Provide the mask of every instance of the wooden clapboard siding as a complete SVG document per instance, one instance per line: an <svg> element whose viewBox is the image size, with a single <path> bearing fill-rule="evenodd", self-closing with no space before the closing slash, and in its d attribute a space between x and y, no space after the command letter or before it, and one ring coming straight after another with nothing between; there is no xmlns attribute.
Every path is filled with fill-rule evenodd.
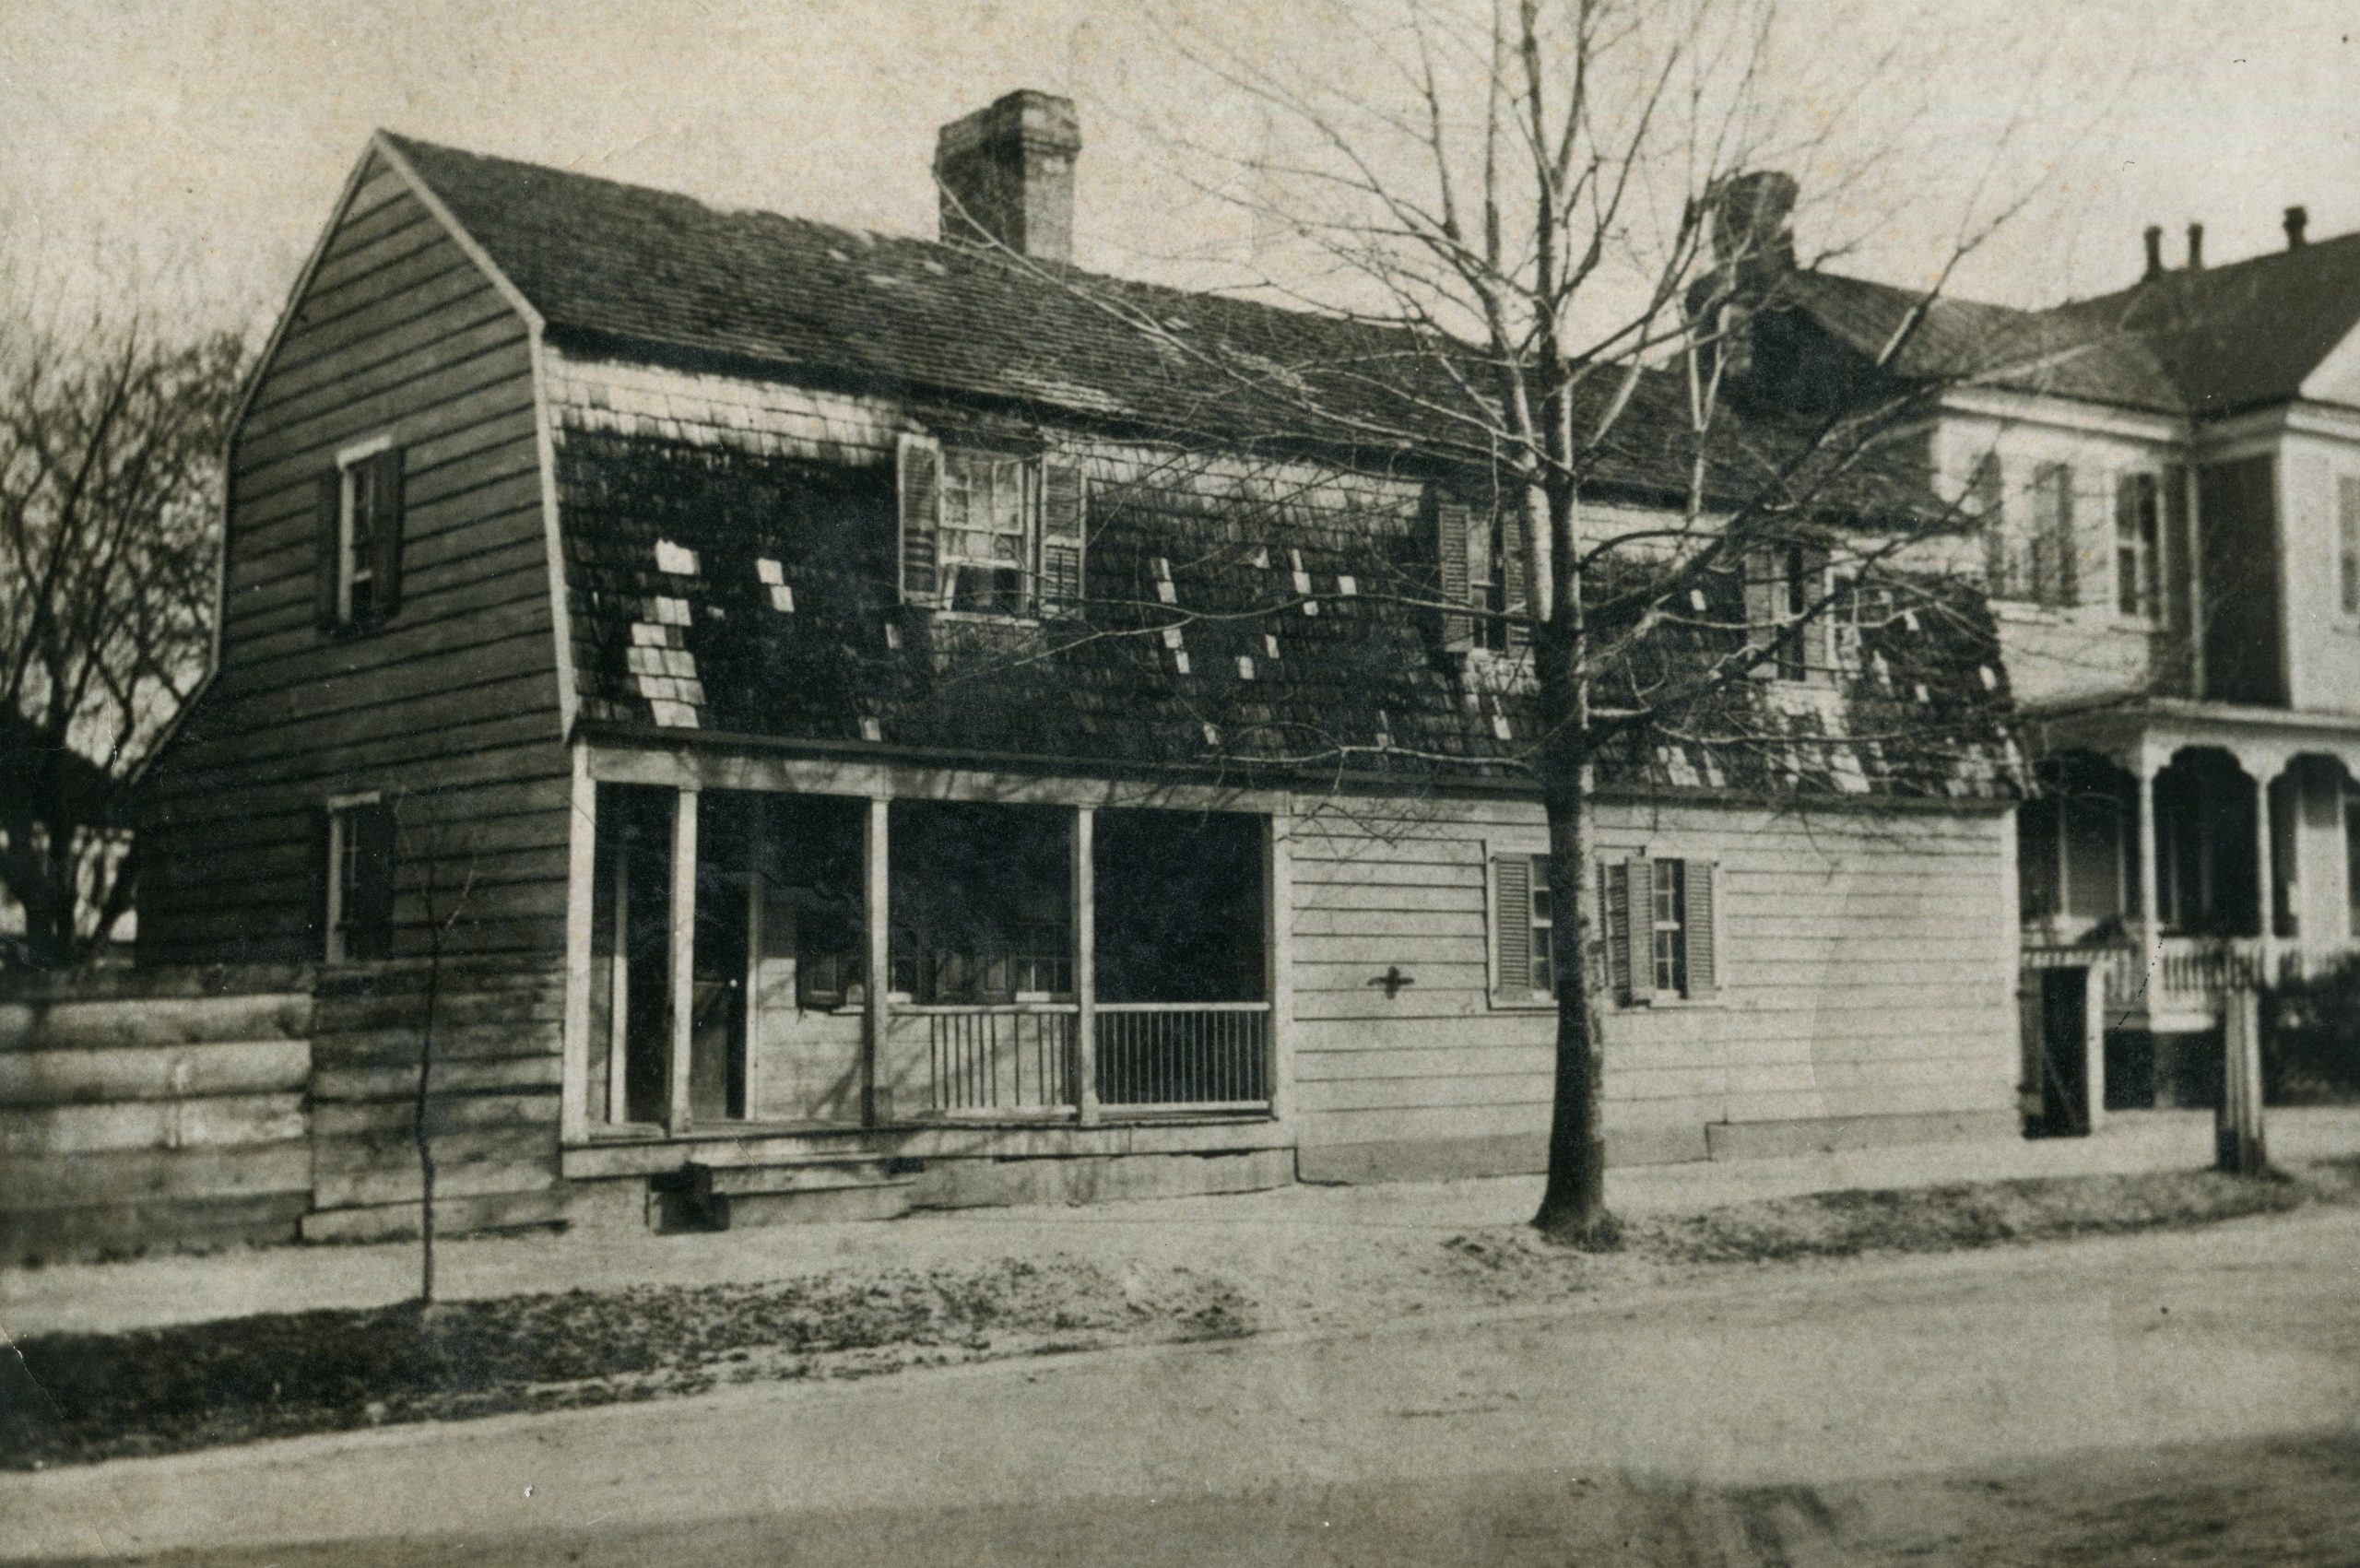
<svg viewBox="0 0 2360 1568"><path fill-rule="evenodd" d="M2003 1113L2015 1102L2012 925L2004 900L2001 816L1914 812L1890 819L1826 810L1804 819L1726 806L1608 803L1600 808L1597 852L1611 859L1639 852L1717 861L1722 990L1714 1001L1616 1010L1609 1019L1606 1125L1637 1158L1703 1157L1705 1123ZM1307 1171L1382 1172L1397 1148L1401 1169L1460 1169L1434 1152L1460 1145L1482 1160L1528 1169L1540 1158L1552 1088L1553 1012L1499 1004L1492 993L1486 855L1543 848L1538 805L1504 799L1392 802L1327 797L1298 802L1292 849L1293 1080ZM1389 998L1370 981L1395 965L1415 982Z"/></svg>
<svg viewBox="0 0 2360 1568"><path fill-rule="evenodd" d="M144 994L136 985L107 995L108 985L59 980L48 994L11 1002L0 1028L0 1265L88 1257L125 1252L292 1239L310 1199L312 1164L304 1099L311 1074L309 996L289 990L242 995L184 995L169 980Z"/></svg>
<svg viewBox="0 0 2360 1568"><path fill-rule="evenodd" d="M156 775L141 914L143 956L177 961L301 961L317 956L317 822L328 796L376 789L400 803L396 953L420 951L431 886L448 890L475 871L475 886L450 938L458 952L525 949L555 962L563 919L570 778L561 742L529 326L393 168L371 155L255 386L233 441L220 666ZM314 625L314 494L337 449L383 433L405 450L402 606L386 625L358 636L330 637Z"/></svg>

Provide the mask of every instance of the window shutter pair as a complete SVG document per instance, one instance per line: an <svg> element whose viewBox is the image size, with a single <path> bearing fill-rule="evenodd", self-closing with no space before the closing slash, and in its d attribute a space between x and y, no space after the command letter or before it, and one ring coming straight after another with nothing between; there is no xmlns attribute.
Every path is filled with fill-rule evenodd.
<svg viewBox="0 0 2360 1568"><path fill-rule="evenodd" d="M1522 543L1513 520L1504 527L1493 513L1446 500L1437 500L1434 505L1441 598L1446 606L1468 605L1468 612L1446 609L1442 616L1443 640L1446 652L1466 652L1478 645L1520 647L1528 643L1528 628L1512 621L1498 633L1477 624L1477 617L1489 611L1487 594L1493 576L1494 535L1503 552L1503 608L1520 609L1527 604Z"/></svg>
<svg viewBox="0 0 2360 1568"><path fill-rule="evenodd" d="M1791 547L1755 547L1745 553L1744 598L1749 649L1770 649L1785 638L1794 638L1806 680L1835 669L1835 606L1830 602L1827 558L1824 550L1804 548L1801 564L1801 605L1799 610L1789 606ZM1750 672L1757 679L1777 679L1783 660L1775 654L1752 666ZM1809 617L1797 624L1795 615Z"/></svg>
<svg viewBox="0 0 2360 1568"><path fill-rule="evenodd" d="M1052 456L1040 464L1037 564L1033 601L1042 614L1072 614L1080 607L1083 594L1087 528L1087 481L1080 463ZM929 436L903 433L897 444L898 539L897 564L900 597L906 604L931 607L940 603L939 548L943 455L939 442Z"/></svg>
<svg viewBox="0 0 2360 1568"><path fill-rule="evenodd" d="M1646 1005L1656 998L1655 951L1655 892L1658 864L1640 855L1615 862L1602 862L1599 867L1601 919L1604 924L1607 978L1616 1002L1623 1006ZM1708 998L1717 992L1717 866L1708 860L1685 859L1682 917L1686 947L1687 996L1692 999Z"/></svg>
<svg viewBox="0 0 2360 1568"><path fill-rule="evenodd" d="M354 617L349 627L363 628L381 624L397 612L400 604L403 544L405 452L396 446L354 463L349 472L367 472L371 512L366 531L372 544L370 607L366 615ZM347 625L341 612L343 594L343 513L348 470L336 466L321 475L315 488L315 619L322 631L334 631Z"/></svg>

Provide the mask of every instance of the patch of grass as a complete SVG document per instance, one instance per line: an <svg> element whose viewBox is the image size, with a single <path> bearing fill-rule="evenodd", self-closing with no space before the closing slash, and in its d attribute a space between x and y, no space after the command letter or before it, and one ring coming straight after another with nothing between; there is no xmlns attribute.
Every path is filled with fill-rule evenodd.
<svg viewBox="0 0 2360 1568"><path fill-rule="evenodd" d="M962 1360L1050 1336L1210 1338L1251 1331L1247 1304L1226 1284L1186 1270L1118 1278L1085 1263L1006 1259L978 1267L764 1283L563 1292L443 1303L267 1315L117 1334L62 1334L24 1339L0 1367L0 1466L23 1468L388 1423L592 1405L703 1390L718 1381L809 1375L820 1357L862 1371L919 1350Z"/></svg>

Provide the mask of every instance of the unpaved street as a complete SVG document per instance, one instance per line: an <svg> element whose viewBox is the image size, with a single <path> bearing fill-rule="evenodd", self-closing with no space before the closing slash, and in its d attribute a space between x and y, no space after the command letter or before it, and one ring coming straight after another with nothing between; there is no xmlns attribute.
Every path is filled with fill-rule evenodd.
<svg viewBox="0 0 2360 1568"><path fill-rule="evenodd" d="M846 1562L2135 1563L2360 1562L2360 1215L2327 1209L2188 1232L1938 1256L1767 1268L1715 1290L1631 1293L1545 1312L943 1369L855 1382L748 1387L669 1404L373 1432L0 1480L1 1557L266 1563Z"/></svg>

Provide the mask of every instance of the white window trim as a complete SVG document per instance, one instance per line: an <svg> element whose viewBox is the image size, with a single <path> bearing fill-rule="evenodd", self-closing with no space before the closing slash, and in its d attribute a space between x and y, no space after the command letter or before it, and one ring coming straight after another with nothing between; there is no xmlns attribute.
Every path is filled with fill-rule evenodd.
<svg viewBox="0 0 2360 1568"><path fill-rule="evenodd" d="M356 559L353 540L356 517L356 472L363 463L393 448L392 433L384 431L337 451L336 460L338 475L338 526L336 569L336 622L339 627L351 627L354 622L352 601L355 588L365 576L373 574L373 568L365 568Z"/></svg>
<svg viewBox="0 0 2360 1568"><path fill-rule="evenodd" d="M962 618L997 623L1037 621L1041 552L1043 546L1043 497L1042 459L983 447L942 446L936 531L937 616L954 619ZM952 467L962 460L1012 464L1018 472L1019 505L1018 559L1014 562L952 554L946 542L950 535L989 532L970 526L953 528L947 518ZM1008 570L1012 564L1019 575L1019 604L1014 610L976 609L953 604L954 572L966 568L988 572Z"/></svg>
<svg viewBox="0 0 2360 1568"><path fill-rule="evenodd" d="M1713 957L1714 991L1711 996L1672 995L1657 988L1647 999L1625 1004L1613 996L1611 982L1605 1000L1610 1014L1638 1014L1654 1011L1717 1010L1729 1008L1732 980L1727 943L1727 862L1718 851L1682 842L1670 843L1650 843L1624 849L1593 846L1593 877L1599 867L1618 860L1640 856L1651 862L1677 860L1686 865L1707 863L1717 867L1714 881ZM1646 959L1653 962L1652 917L1651 911ZM1632 961L1639 961L1635 940ZM1685 913L1682 909L1682 930L1686 934Z"/></svg>
<svg viewBox="0 0 2360 1568"><path fill-rule="evenodd" d="M329 796L324 805L327 815L326 897L323 951L324 962L334 964L347 961L343 924L345 837L348 814L357 809L382 804L382 791Z"/></svg>

